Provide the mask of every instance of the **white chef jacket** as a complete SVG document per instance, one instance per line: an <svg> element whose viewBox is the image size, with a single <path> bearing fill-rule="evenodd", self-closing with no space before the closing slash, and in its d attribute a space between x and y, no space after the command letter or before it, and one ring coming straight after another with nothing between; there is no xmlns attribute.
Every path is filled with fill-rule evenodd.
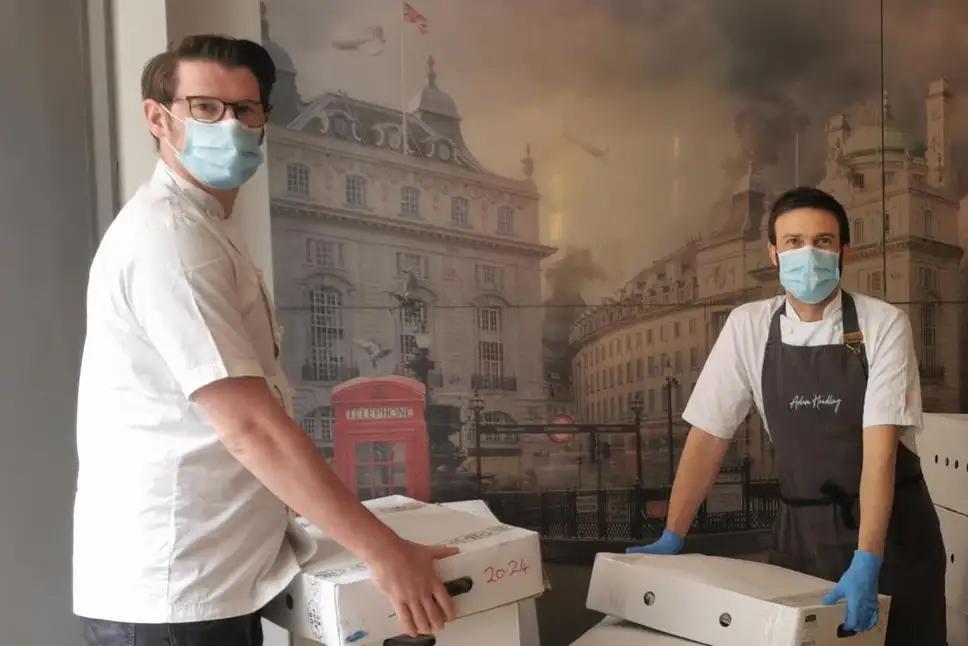
<svg viewBox="0 0 968 646"><path fill-rule="evenodd" d="M722 439L731 439L754 404L768 432L763 406L762 369L772 316L785 301L784 295L742 305L731 312L705 364L683 414L683 419L692 425ZM903 311L883 301L852 292L860 330L863 334L869 368L869 375L864 404L863 427L894 424L908 434L922 427L922 413L919 372L909 319ZM791 305L787 302L780 323L782 343L795 346L837 345L842 343L842 299L840 293L827 305L820 322L802 322Z"/></svg>
<svg viewBox="0 0 968 646"><path fill-rule="evenodd" d="M205 385L227 377L263 377L291 415L290 392L276 356L280 339L268 295L232 219L225 217L216 199L182 179L160 161L152 177L123 208L102 240L91 267L87 303L87 332L80 374L77 431L79 464L74 523L74 612L83 617L138 623L178 623L240 616L260 609L290 582L306 555L300 536L293 536L288 509L226 450L191 395Z"/></svg>

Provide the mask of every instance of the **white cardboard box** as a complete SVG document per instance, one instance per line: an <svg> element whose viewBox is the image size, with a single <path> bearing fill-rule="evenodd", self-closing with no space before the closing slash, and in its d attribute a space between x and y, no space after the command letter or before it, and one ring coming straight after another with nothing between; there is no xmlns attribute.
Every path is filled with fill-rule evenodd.
<svg viewBox="0 0 968 646"><path fill-rule="evenodd" d="M373 641L362 640L353 643L353 646L480 646L484 644L492 644L504 646L525 646L520 633L521 611L521 601L461 618L448 624L442 631L432 636L428 635L419 637L394 637ZM297 638L293 646L320 646L319 641Z"/></svg>
<svg viewBox="0 0 968 646"><path fill-rule="evenodd" d="M938 414L924 414L924 428L913 437L913 445L920 457L922 469L932 500L935 504L968 515L968 498L965 494L968 490L968 415Z"/></svg>
<svg viewBox="0 0 968 646"><path fill-rule="evenodd" d="M391 639L380 642L374 642L372 646L476 646L493 645L522 646L519 627L520 623L520 605L516 603L463 617L449 624L440 632L434 636L414 639L408 638Z"/></svg>
<svg viewBox="0 0 968 646"><path fill-rule="evenodd" d="M637 554L597 554L587 601L588 608L674 635L715 646L748 646L760 644L774 646L883 646L890 599L882 595L880 619L874 630L847 637L837 637L846 610L844 605L824 606L820 601L833 588L834 583L767 564L693 554L672 557Z"/></svg>
<svg viewBox="0 0 968 646"><path fill-rule="evenodd" d="M530 598L518 602L518 623L520 634L520 646L540 646L540 635L537 614L536 602L534 598ZM486 518L498 523L499 521L483 500L468 500L445 503L441 503L444 507ZM549 585L545 579L545 590Z"/></svg>
<svg viewBox="0 0 968 646"><path fill-rule="evenodd" d="M382 521L404 538L424 544L445 544L460 547L461 553L438 562L438 573L445 582L455 582L465 590L454 596L457 617L463 617L538 596L544 589L539 537L536 533L496 522L492 519L399 496L367 501L366 506ZM295 635L312 639L332 646L378 644L400 633L399 625L389 602L376 587L365 565L315 528L306 527L320 543L317 553L288 588L266 607L266 617Z"/></svg>
<svg viewBox="0 0 968 646"><path fill-rule="evenodd" d="M947 609L947 636L948 646L968 646L968 615L956 609L949 606Z"/></svg>
<svg viewBox="0 0 968 646"><path fill-rule="evenodd" d="M415 638L400 637L374 641L361 640L353 643L353 646L480 646L484 644L491 644L505 646L538 646L537 642L532 645L526 642L522 634L521 626L526 620L524 616L528 603L533 604L533 600L527 600L494 609L462 617L448 624L444 630L433 636L423 636ZM321 646L320 642L304 638L296 637L292 646Z"/></svg>
<svg viewBox="0 0 968 646"><path fill-rule="evenodd" d="M604 620L582 635L572 646L696 646L696 642L661 633L645 627L613 617L606 617Z"/></svg>
<svg viewBox="0 0 968 646"><path fill-rule="evenodd" d="M936 507L945 547L946 555L945 591L947 606L954 609L963 614L968 614L968 517L941 507Z"/></svg>

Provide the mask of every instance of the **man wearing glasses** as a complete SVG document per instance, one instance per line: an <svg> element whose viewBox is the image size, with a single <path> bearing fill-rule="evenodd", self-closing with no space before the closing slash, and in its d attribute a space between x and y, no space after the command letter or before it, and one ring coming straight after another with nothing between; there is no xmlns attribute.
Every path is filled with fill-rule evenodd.
<svg viewBox="0 0 968 646"><path fill-rule="evenodd" d="M193 36L147 63L142 76L144 115L161 157L152 177L123 208L101 242L90 269L87 332L79 386L78 431L79 473L75 506L74 603L88 646L256 646L262 643L260 609L288 584L313 549L292 520L287 506L304 516L368 564L377 582L393 604L405 633L430 633L454 617L451 601L435 572L434 561L457 552L451 548L422 546L401 539L369 513L343 486L292 417L290 391L279 363L280 332L268 294L231 217L237 191L263 163L262 142L276 70L267 52L255 42L215 36Z"/></svg>

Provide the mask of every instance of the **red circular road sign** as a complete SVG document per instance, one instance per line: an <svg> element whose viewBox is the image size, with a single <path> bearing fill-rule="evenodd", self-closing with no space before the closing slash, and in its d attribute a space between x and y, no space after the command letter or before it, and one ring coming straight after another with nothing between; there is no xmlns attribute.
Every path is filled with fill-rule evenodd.
<svg viewBox="0 0 968 646"><path fill-rule="evenodd" d="M569 443L574 437L574 433L549 433L548 436L552 442L562 444ZM575 424L574 419L569 415L563 413L554 416L551 420L551 425L561 425L566 426Z"/></svg>

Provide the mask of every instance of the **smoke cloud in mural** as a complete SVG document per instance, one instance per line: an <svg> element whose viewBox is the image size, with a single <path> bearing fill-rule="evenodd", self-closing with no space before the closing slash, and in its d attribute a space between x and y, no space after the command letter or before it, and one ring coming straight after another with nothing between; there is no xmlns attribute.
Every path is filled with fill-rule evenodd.
<svg viewBox="0 0 968 646"><path fill-rule="evenodd" d="M531 142L544 218L557 217L553 244L593 248L609 278L588 288L602 294L669 249L711 227L710 205L726 191L750 159L764 165L777 192L793 185L797 132L801 183L816 183L823 172L824 126L831 115L880 104L879 0L729 0L497 0L477 1L423 0L419 8L436 27L426 36L407 34L401 78L398 4L381 0L267 0L275 37L290 50L300 72L299 89L308 98L328 90L344 90L360 98L396 106L424 85L426 55L433 53L438 62L438 83L458 102L464 136L475 155L495 172L520 177L519 158L525 142ZM886 0L886 82L895 117L918 139L923 139L924 99L929 81L945 75L956 92L955 114L964 116L968 82L968 3L958 0ZM381 57L335 50L329 44L335 34L373 24L386 25L386 50ZM956 121L956 159L968 167L968 128ZM609 143L608 157L595 158L572 140Z"/></svg>

